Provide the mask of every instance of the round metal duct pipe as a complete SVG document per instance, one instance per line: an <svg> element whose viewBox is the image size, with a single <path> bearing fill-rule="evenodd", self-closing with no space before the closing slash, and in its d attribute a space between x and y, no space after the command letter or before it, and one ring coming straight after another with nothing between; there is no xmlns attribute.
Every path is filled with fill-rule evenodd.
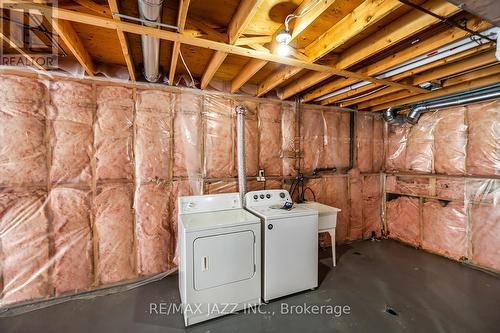
<svg viewBox="0 0 500 333"><path fill-rule="evenodd" d="M160 78L159 62L160 50L160 39L154 37L143 35L141 37L144 69L143 73L146 80L150 82L157 82ZM147 21L156 22L161 22L161 11L163 3L163 0L138 0L138 3L140 18ZM154 24L142 23L147 26L155 26Z"/></svg>

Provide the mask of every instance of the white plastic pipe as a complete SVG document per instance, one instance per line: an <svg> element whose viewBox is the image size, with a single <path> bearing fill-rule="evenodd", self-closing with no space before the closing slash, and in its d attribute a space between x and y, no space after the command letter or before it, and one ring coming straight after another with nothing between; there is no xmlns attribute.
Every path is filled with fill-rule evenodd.
<svg viewBox="0 0 500 333"><path fill-rule="evenodd" d="M488 39L473 37L473 39L468 37L455 42L454 42L432 51L420 56L416 57L396 66L390 68L382 72L377 74L376 78L381 79L385 79L427 64L444 58L470 49L477 46L479 44L488 42ZM322 96L313 101L321 101L334 96L371 84L369 81L362 81L352 85L335 91ZM486 36L496 35L499 28L490 28L481 33ZM497 53L499 52L497 42Z"/></svg>
<svg viewBox="0 0 500 333"><path fill-rule="evenodd" d="M159 65L160 45L160 39L151 36L141 35L144 70L144 76L148 82L157 82L160 77ZM161 22L161 12L163 0L138 0L138 3L140 18L147 21L156 22ZM151 26L156 26L153 24L144 23L144 25Z"/></svg>

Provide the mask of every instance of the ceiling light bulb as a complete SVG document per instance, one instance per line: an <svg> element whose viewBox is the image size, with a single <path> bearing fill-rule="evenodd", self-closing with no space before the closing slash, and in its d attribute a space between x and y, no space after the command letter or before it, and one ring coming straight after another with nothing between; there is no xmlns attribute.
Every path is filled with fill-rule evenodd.
<svg viewBox="0 0 500 333"><path fill-rule="evenodd" d="M279 56L285 57L289 55L290 53L290 46L286 44L280 44L276 47L276 51Z"/></svg>
<svg viewBox="0 0 500 333"><path fill-rule="evenodd" d="M287 44L291 41L292 37L289 31L285 29L277 33L276 37L276 41L280 44Z"/></svg>

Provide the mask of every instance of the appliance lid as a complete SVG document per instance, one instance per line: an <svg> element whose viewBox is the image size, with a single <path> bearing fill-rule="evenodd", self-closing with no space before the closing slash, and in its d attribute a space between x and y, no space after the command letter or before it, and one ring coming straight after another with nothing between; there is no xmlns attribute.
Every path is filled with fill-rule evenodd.
<svg viewBox="0 0 500 333"><path fill-rule="evenodd" d="M256 216L243 209L235 209L231 210L219 211L185 214L179 214L179 223L182 223L187 232L213 229L260 223L260 219Z"/></svg>
<svg viewBox="0 0 500 333"><path fill-rule="evenodd" d="M333 207L316 202L310 201L311 202L307 202L296 204L300 207L304 207L318 212L319 216L324 216L333 214L337 213L341 211L341 209Z"/></svg>

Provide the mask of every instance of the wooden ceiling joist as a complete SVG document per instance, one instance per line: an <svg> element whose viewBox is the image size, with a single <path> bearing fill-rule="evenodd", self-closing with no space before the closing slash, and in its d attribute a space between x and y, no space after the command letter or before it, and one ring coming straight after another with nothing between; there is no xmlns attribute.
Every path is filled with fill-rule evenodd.
<svg viewBox="0 0 500 333"><path fill-rule="evenodd" d="M129 46L128 41L123 31L117 28L117 34L120 44L129 75L131 81L136 81L135 68L132 58L130 54ZM111 11L111 13L119 13L119 9L118 4L116 0L108 0L108 4ZM113 16L114 20L118 21L122 20L117 16Z"/></svg>
<svg viewBox="0 0 500 333"><path fill-rule="evenodd" d="M375 75L399 64L432 51L453 42L466 37L469 33L457 28L453 28L434 35L429 38L415 44L391 55L358 71L358 73L371 76ZM304 101L307 102L334 91L348 86L356 82L353 80L339 79L326 84L304 95ZM489 27L489 23L476 19L469 22L471 28L475 31L480 31ZM313 77L312 82L318 82Z"/></svg>
<svg viewBox="0 0 500 333"><path fill-rule="evenodd" d="M330 66L322 65L276 55L269 53L261 52L233 45L226 44L154 28L133 23L124 22L88 14L73 12L73 11L32 4L26 4L12 3L7 0L4 0L8 3L3 4L4 8L16 10L17 9L37 9L43 12L50 13L54 18L98 26L103 28L114 29L119 29L131 33L142 35L148 35L170 41L176 41L190 45L257 59L298 67L314 71L347 77L353 77L359 80L366 80L371 82L401 87L401 89L405 89L416 92L423 92L421 88L406 85L386 80L378 79L345 70L340 70Z"/></svg>
<svg viewBox="0 0 500 333"><path fill-rule="evenodd" d="M461 83L443 88L424 95L414 95L403 98L383 104L378 105L374 107L370 108L370 111L378 111L386 109L392 106L397 106L409 104L418 102L451 94L463 91L469 90L486 86L496 83L500 82L500 74L494 74L487 76L478 78L477 73L473 75L468 75L468 79L471 81L466 81ZM500 68L495 68L496 72L500 72ZM494 72L491 68L490 71L492 73ZM496 67L500 67L500 66L493 66ZM457 81L458 79L454 80Z"/></svg>
<svg viewBox="0 0 500 333"><path fill-rule="evenodd" d="M5 34L1 31L0 32L0 41L2 40L24 57L35 67L40 70L44 70L43 66L37 63L35 59L21 48Z"/></svg>
<svg viewBox="0 0 500 333"><path fill-rule="evenodd" d="M429 27L439 22L437 18L417 10L412 10L400 17L396 20L378 31L374 34L349 48L341 54L335 66L340 69L344 69L354 65L365 59L378 53L399 42L411 37ZM455 14L461 10L459 8L442 0L430 0L421 5L425 8L442 16L447 17ZM323 81L325 77L316 73L311 73L309 79L310 85L306 87L298 82L295 82L284 88L281 98L285 99Z"/></svg>
<svg viewBox="0 0 500 333"><path fill-rule="evenodd" d="M91 0L72 0L76 3L83 7L100 14L106 17L111 17L113 11L110 5L110 8L107 7L103 5L98 4Z"/></svg>
<svg viewBox="0 0 500 333"><path fill-rule="evenodd" d="M176 69L181 46L180 42L174 42L173 47L168 81L169 85L173 85L174 83ZM190 0L180 0L177 21L178 32L181 33L185 30L184 29L187 17L188 7L189 9Z"/></svg>
<svg viewBox="0 0 500 333"><path fill-rule="evenodd" d="M91 57L85 48L80 38L74 29L71 23L62 19L53 17L52 21L52 25L57 34L63 41L84 69L88 76L93 76L95 72L93 61Z"/></svg>
<svg viewBox="0 0 500 333"><path fill-rule="evenodd" d="M362 31L372 26L388 15L404 5L397 0L374 0L366 0L322 35L316 41L305 48L306 55L311 61L315 61L346 42L346 41L355 36ZM290 78L302 71L302 68L283 68L266 80L259 86L257 94L261 96ZM283 96L287 93L283 90L281 98L285 99L291 96ZM319 76L327 78L328 76L317 73L319 78ZM304 85L300 79L297 83ZM282 80L275 80L275 78L282 78ZM329 62L333 65L336 63ZM308 88L308 85L304 89Z"/></svg>
<svg viewBox="0 0 500 333"><path fill-rule="evenodd" d="M485 65L490 62L492 51L489 55L484 53L472 58L462 61L457 61L490 48L493 46L490 44L484 44L472 49L464 51L454 55L449 56L431 63L407 71L392 77L395 80L404 78L414 76L410 83L417 84L444 77L450 74L449 69L453 68L460 71L463 63L464 68L470 69ZM341 101L340 106L345 107L360 103L371 99L389 94L399 90L396 88L390 87L370 95L352 99L348 101L342 102ZM472 68L468 66L472 64ZM431 71L434 67L436 69ZM469 61L473 59L475 61ZM423 73L420 75L416 74Z"/></svg>
<svg viewBox="0 0 500 333"><path fill-rule="evenodd" d="M422 76L416 76L412 79L403 81L403 83L417 85L429 81L445 77L446 75L450 75L451 70L455 74L461 71L461 64L463 64L463 70L468 70L482 66L490 63L495 59L493 51L486 54L482 54L460 62L449 63L459 59L466 58L471 55L479 53L493 46L489 43L488 43L438 60L418 67L393 76L390 79L394 81L398 81L417 74L427 71L427 73L423 73ZM380 85L370 84L357 89L353 89L341 94L339 94L321 101L320 105L328 105L370 90L380 87ZM436 69L431 71L431 69L438 67ZM349 105L355 104L357 103L349 103Z"/></svg>
<svg viewBox="0 0 500 333"><path fill-rule="evenodd" d="M243 0L238 7L228 27L228 32L229 44L235 44L244 30L248 25L262 3L264 0ZM217 71L224 61L228 54L227 52L217 51L219 52L215 52L205 70L202 79L201 89L205 89Z"/></svg>
<svg viewBox="0 0 500 333"><path fill-rule="evenodd" d="M267 64L267 61L258 59L251 59L247 65L245 66L243 70L239 72L235 78L231 81L230 92L233 93L235 92L244 84L256 73L263 67Z"/></svg>
<svg viewBox="0 0 500 333"><path fill-rule="evenodd" d="M333 4L334 0L326 0L318 2L317 0L306 0L301 3L301 5L292 13L298 17L291 21L292 31L290 43L292 41L324 12ZM286 79L293 76L299 72L302 68L297 68L289 70L285 69L274 74L258 87L257 92L257 96L262 96L277 85L271 86L277 82L274 78L278 77L279 78L284 77ZM306 61L310 61L307 55L299 53L292 48L292 55L297 59ZM283 23L271 37L271 41L274 41L277 33L286 28ZM245 68L241 69L241 73L251 73L253 68ZM247 76L246 83L256 72L254 72L251 76Z"/></svg>

